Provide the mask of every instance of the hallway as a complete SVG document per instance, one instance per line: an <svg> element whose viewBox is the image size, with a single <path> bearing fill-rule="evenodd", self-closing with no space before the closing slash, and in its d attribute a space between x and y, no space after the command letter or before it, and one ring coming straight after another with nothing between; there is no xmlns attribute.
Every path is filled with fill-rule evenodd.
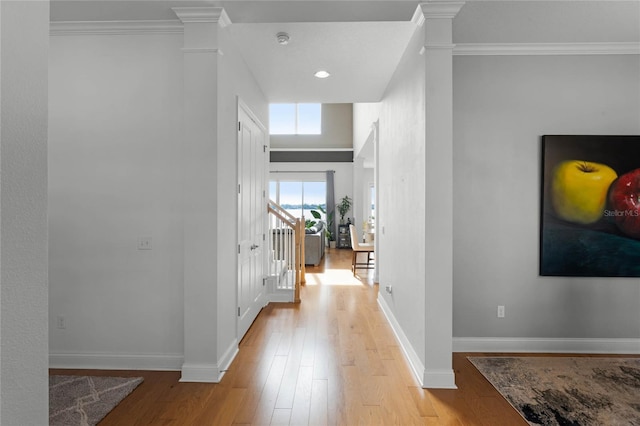
<svg viewBox="0 0 640 426"><path fill-rule="evenodd" d="M146 380L103 420L100 425L226 425L237 424L270 425L414 425L511 425L524 424L519 416L470 365L462 353L454 357L458 382L467 385L459 390L423 390L412 373L377 302L378 286L370 283L372 271L360 270L356 279L350 270L351 250L329 249L321 266L307 268L307 285L302 288L302 304L271 304L263 309L241 343L239 353L220 384L179 383L180 372L106 371L54 370L53 373L143 376Z"/></svg>

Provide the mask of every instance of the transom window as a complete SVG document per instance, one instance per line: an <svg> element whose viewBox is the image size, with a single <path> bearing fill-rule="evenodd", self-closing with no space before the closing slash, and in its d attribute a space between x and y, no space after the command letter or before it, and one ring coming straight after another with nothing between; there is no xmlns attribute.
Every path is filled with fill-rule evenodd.
<svg viewBox="0 0 640 426"><path fill-rule="evenodd" d="M276 103L270 105L270 134L275 135L317 135L321 134L321 104L317 103Z"/></svg>

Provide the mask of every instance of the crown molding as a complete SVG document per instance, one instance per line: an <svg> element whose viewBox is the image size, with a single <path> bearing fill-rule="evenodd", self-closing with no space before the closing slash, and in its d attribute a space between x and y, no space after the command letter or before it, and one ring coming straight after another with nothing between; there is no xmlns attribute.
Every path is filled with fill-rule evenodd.
<svg viewBox="0 0 640 426"><path fill-rule="evenodd" d="M640 42L610 42L608 43L480 43L456 44L453 53L456 56L514 56L521 55L525 56L544 55L640 55Z"/></svg>
<svg viewBox="0 0 640 426"><path fill-rule="evenodd" d="M139 21L129 20L127 21L58 21L50 22L50 36L80 35L130 35L153 34L183 34L183 26L181 22L177 20L159 20Z"/></svg>
<svg viewBox="0 0 640 426"><path fill-rule="evenodd" d="M439 1L428 1L419 4L411 20L415 24L418 26L422 26L426 19L453 19L458 13L465 3L464 1L453 1L441 0Z"/></svg>
<svg viewBox="0 0 640 426"><path fill-rule="evenodd" d="M179 19L184 23L217 23L223 28L231 24L231 20L223 8L219 7L174 7L172 9Z"/></svg>
<svg viewBox="0 0 640 426"><path fill-rule="evenodd" d="M187 54L194 53L213 53L222 56L224 55L224 52L220 49L216 48L198 47L191 47L189 48L182 48L181 50L182 52Z"/></svg>
<svg viewBox="0 0 640 426"><path fill-rule="evenodd" d="M288 148L284 147L282 148L270 148L270 151L279 152L353 152L353 148Z"/></svg>

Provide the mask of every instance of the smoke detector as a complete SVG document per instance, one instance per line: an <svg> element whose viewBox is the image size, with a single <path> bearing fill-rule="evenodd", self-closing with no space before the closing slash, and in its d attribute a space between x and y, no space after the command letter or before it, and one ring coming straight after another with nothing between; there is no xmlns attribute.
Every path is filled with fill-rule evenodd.
<svg viewBox="0 0 640 426"><path fill-rule="evenodd" d="M276 36L277 42L281 45L286 45L289 43L290 37L288 33L284 32L280 32L276 34Z"/></svg>

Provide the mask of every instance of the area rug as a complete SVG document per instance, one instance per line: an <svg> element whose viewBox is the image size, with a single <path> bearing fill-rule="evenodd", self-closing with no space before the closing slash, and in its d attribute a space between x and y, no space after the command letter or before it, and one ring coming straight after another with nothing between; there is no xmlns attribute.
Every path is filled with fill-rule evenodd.
<svg viewBox="0 0 640 426"><path fill-rule="evenodd" d="M624 425L640 425L640 358L560 357L469 357L470 361L525 419L531 425L611 426Z"/></svg>
<svg viewBox="0 0 640 426"><path fill-rule="evenodd" d="M94 426L102 419L144 380L140 377L111 377L51 375L49 379L49 401L50 409L49 420L50 426Z"/></svg>

